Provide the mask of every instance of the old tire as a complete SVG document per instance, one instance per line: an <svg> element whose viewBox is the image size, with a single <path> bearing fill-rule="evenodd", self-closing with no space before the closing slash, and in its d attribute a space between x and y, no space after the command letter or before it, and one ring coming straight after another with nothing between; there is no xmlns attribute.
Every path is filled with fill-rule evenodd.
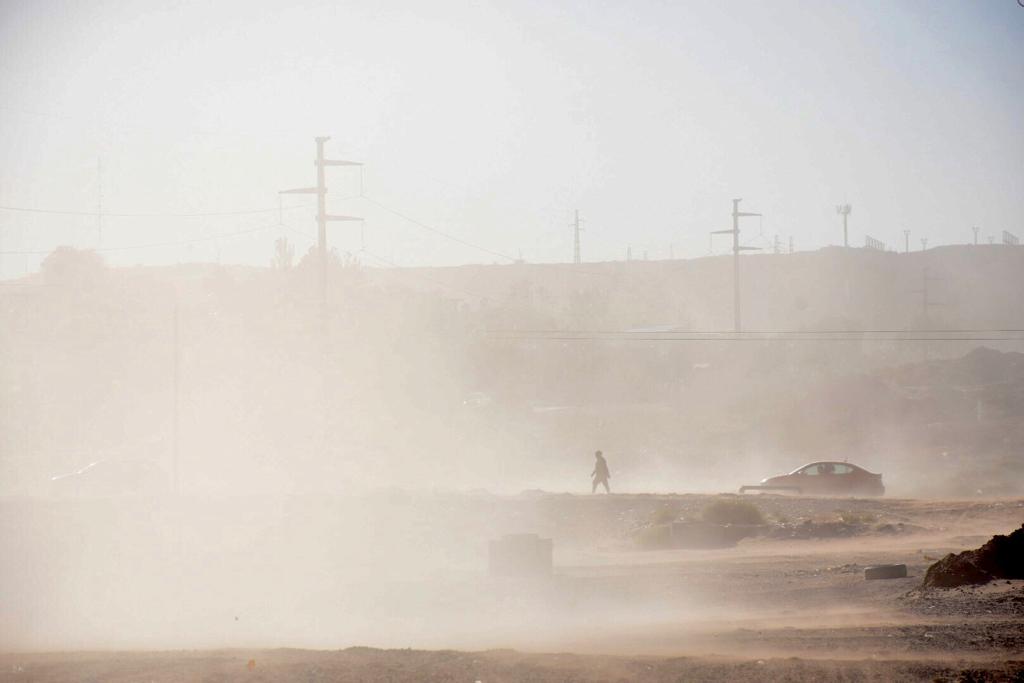
<svg viewBox="0 0 1024 683"><path fill-rule="evenodd" d="M907 568L905 564L891 564L887 565L879 565L866 567L864 571L865 580L888 579L904 578L907 577Z"/></svg>

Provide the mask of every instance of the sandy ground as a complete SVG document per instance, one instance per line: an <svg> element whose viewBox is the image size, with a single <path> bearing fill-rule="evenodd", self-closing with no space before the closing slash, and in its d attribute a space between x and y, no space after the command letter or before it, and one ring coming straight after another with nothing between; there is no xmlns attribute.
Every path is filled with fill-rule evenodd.
<svg viewBox="0 0 1024 683"><path fill-rule="evenodd" d="M1024 581L1000 581L982 587L927 591L919 589L925 568L943 553L976 547L994 533L1006 533L1024 522L1024 501L927 501L892 499L832 499L774 496L752 498L769 518L789 521L853 516L870 522L850 537L797 540L760 537L718 550L639 550L632 541L643 522L667 507L683 515L707 505L710 496L565 496L537 494L498 500L443 500L444 513L463 520L469 509L491 511L461 529L461 539L526 526L556 539L556 574L544 580L494 580L478 566L421 579L364 580L350 593L320 593L305 604L319 630L310 641L309 631L280 616L259 622L254 604L231 621L220 644L248 648L227 650L120 647L64 653L55 648L7 647L0 659L0 681L189 681L193 680L482 681L730 681L739 680L848 681L917 681L1024 680ZM891 562L907 563L910 576L904 579L864 581L864 566ZM316 649L265 649L284 645L308 645ZM357 619L330 621L337 611Z"/></svg>
<svg viewBox="0 0 1024 683"><path fill-rule="evenodd" d="M395 650L352 648L340 651L274 650L136 653L86 653L0 657L1 681L103 681L108 683L206 681L296 681L377 682L462 681L486 683L617 681L671 682L728 681L785 681L815 683L862 681L896 682L903 681L1024 681L1024 661L990 662L910 660L811 660L795 658L741 659L717 657L623 657L565 654L533 654L502 650L478 652Z"/></svg>

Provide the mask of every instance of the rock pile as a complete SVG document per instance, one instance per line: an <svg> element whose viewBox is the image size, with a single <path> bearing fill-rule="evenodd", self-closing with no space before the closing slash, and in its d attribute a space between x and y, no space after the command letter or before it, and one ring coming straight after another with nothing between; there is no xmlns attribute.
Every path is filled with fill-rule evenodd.
<svg viewBox="0 0 1024 683"><path fill-rule="evenodd" d="M1024 578L1024 524L1009 535L996 535L980 548L955 554L951 553L929 567L924 578L924 587L946 588L968 585L984 584L994 579L1017 579Z"/></svg>

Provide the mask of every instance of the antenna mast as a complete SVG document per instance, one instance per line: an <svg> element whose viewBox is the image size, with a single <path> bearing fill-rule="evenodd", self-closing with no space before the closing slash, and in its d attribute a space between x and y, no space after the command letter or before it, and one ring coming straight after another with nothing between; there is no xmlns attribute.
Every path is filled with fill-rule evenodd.
<svg viewBox="0 0 1024 683"><path fill-rule="evenodd" d="M852 211L852 206L849 204L844 204L842 205L837 205L836 208L837 214L841 215L843 220L843 227L844 247L848 247L848 233L847 222L848 216Z"/></svg>

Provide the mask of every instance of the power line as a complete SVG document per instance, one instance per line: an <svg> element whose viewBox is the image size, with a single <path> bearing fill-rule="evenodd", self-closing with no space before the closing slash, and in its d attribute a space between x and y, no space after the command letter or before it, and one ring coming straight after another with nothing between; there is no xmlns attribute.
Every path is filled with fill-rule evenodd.
<svg viewBox="0 0 1024 683"><path fill-rule="evenodd" d="M367 196L363 195L362 198L379 208L437 235L471 248L514 262L517 260L515 257L468 241L435 228L388 207Z"/></svg>
<svg viewBox="0 0 1024 683"><path fill-rule="evenodd" d="M771 341L775 342L806 341L852 342L875 341L1024 341L1024 328L1007 329L966 329L920 330L900 329L884 330L804 330L750 331L739 332L725 331L681 331L677 332L649 330L626 331L562 330L490 330L486 334L493 338L530 341L574 341L643 342L666 341L689 342L712 341Z"/></svg>
<svg viewBox="0 0 1024 683"><path fill-rule="evenodd" d="M546 333L561 334L624 335L649 334L706 335L732 335L737 336L760 335L794 335L817 334L909 334L922 333L922 330L905 328L891 329L878 328L876 329L831 329L773 330L769 329L753 330L744 330L738 333L731 330L666 330L662 331L650 330L580 330L546 329L522 330L523 334L539 334ZM967 333L1024 333L1024 328L987 329L975 328L964 328L954 329L929 329L928 333L944 334Z"/></svg>
<svg viewBox="0 0 1024 683"><path fill-rule="evenodd" d="M281 227L275 224L255 228L211 235L179 241L143 244L87 250L98 252L112 252L142 249L176 247L259 232ZM54 249L41 250L0 251L0 255L44 255L52 253Z"/></svg>
<svg viewBox="0 0 1024 683"><path fill-rule="evenodd" d="M942 336L919 332L913 335L895 336L874 336L866 335L844 336L833 335L825 336L792 336L754 335L726 333L719 336L709 335L689 335L667 336L660 335L638 336L593 335L566 333L555 335L534 335L514 332L502 333L488 332L487 336L494 339L530 341L550 341L561 342L584 341L627 342L804 342L852 342L875 341L946 341L950 342L983 341L1024 342L1024 330L1017 332L1018 336L984 336L973 334L966 334L958 336Z"/></svg>
<svg viewBox="0 0 1024 683"><path fill-rule="evenodd" d="M388 272L402 277L418 279L448 289L461 295L471 298L485 298L477 294L474 294L440 281L422 275L418 273L410 273L408 268L403 268L394 262L363 249L359 253L367 256L381 264L383 264L401 272L387 271Z"/></svg>
<svg viewBox="0 0 1024 683"><path fill-rule="evenodd" d="M227 211L179 213L170 212L164 213L125 213L102 211L86 211L32 208L4 205L0 205L0 210L15 212L56 215L68 215L103 218L109 217L122 218L191 218L248 215L268 213L305 208L309 208L309 205L296 205L258 209L250 209Z"/></svg>

